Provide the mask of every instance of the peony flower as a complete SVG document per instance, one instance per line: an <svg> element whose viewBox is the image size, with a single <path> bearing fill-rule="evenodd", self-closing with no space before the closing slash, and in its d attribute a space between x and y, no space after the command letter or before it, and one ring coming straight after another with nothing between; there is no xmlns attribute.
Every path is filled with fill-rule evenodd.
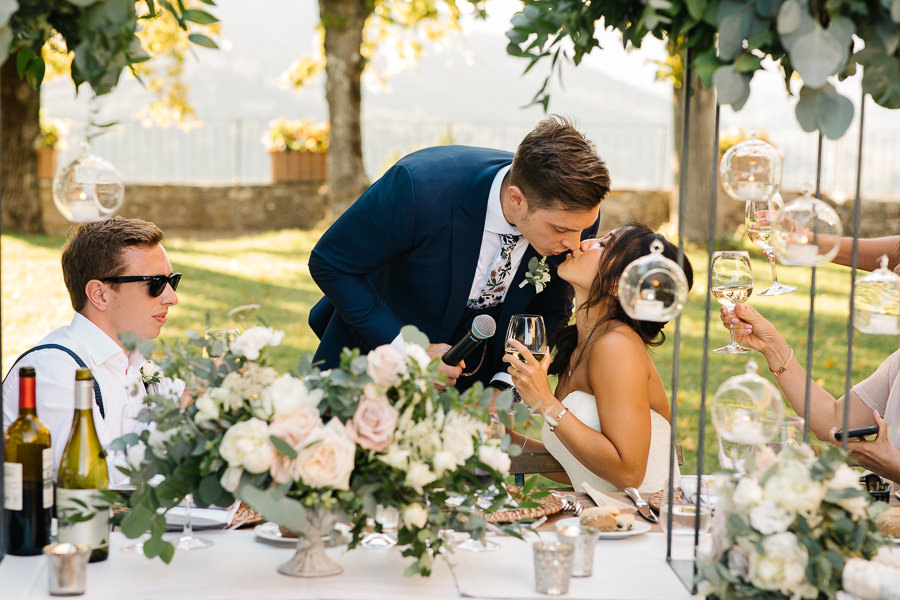
<svg viewBox="0 0 900 600"><path fill-rule="evenodd" d="M219 410L218 405L214 397L213 390L207 390L194 403L197 408L197 411L194 416L194 421L198 423L206 421L216 421L219 417Z"/></svg>
<svg viewBox="0 0 900 600"><path fill-rule="evenodd" d="M243 469L239 467L228 467L223 474L220 480L220 484L222 488L231 493L234 493L237 489L240 483L243 471Z"/></svg>
<svg viewBox="0 0 900 600"><path fill-rule="evenodd" d="M307 408L316 409L324 394L323 390L309 390L303 381L289 374L283 374L262 390L261 396L267 399L273 408L273 415L277 417L289 415Z"/></svg>
<svg viewBox="0 0 900 600"><path fill-rule="evenodd" d="M390 444L399 414L384 396L375 396L375 387L368 384L364 393L351 420L346 423L346 429L348 437L363 448L380 452L386 449Z"/></svg>
<svg viewBox="0 0 900 600"><path fill-rule="evenodd" d="M252 474L256 474L268 471L275 456L275 451L269 440L268 423L255 417L248 420L236 423L227 430L220 444L220 454L230 467L242 467Z"/></svg>
<svg viewBox="0 0 900 600"><path fill-rule="evenodd" d="M477 425L474 419L470 419L459 413L451 413L446 419L442 433L443 448L455 456L458 464L462 464L474 454L474 447L473 434L476 430Z"/></svg>
<svg viewBox="0 0 900 600"><path fill-rule="evenodd" d="M766 501L753 507L749 512L750 522L754 529L765 535L786 531L793 522L795 517L795 512L783 508L770 501Z"/></svg>
<svg viewBox="0 0 900 600"><path fill-rule="evenodd" d="M283 440L294 449L299 451L305 445L311 433L323 425L317 408L305 407L287 416L280 416L275 418L269 428L269 433Z"/></svg>
<svg viewBox="0 0 900 600"><path fill-rule="evenodd" d="M840 492L847 490L858 490L860 494L849 497L839 499L835 503L840 506L850 514L852 520L856 521L867 516L867 512L868 500L859 481L859 476L857 472L846 464L841 463L837 468L833 477L828 483L828 489Z"/></svg>
<svg viewBox="0 0 900 600"><path fill-rule="evenodd" d="M478 450L478 456L480 461L489 467L505 476L509 473L511 463L509 455L498 446L490 445L481 445Z"/></svg>
<svg viewBox="0 0 900 600"><path fill-rule="evenodd" d="M402 355L390 345L382 345L369 352L367 356L367 373L376 384L386 388L395 385L400 382L402 376L406 371L406 367L403 355Z"/></svg>
<svg viewBox="0 0 900 600"><path fill-rule="evenodd" d="M750 557L749 576L750 582L759 589L779 591L788 596L793 596L794 588L805 581L805 571L808 560L808 554L806 548L799 544L796 536L789 532L782 532L763 538L761 542L763 554L751 553Z"/></svg>
<svg viewBox="0 0 900 600"><path fill-rule="evenodd" d="M255 361L259 358L262 348L269 346L276 346L280 344L284 336L284 332L275 330L268 327L256 326L247 330L236 338L231 344L231 351L235 354L242 356L251 361Z"/></svg>
<svg viewBox="0 0 900 600"><path fill-rule="evenodd" d="M812 480L807 465L797 461L788 461L783 463L775 474L764 485L766 497L772 499L786 509L801 512L817 512L824 497L826 489L823 484Z"/></svg>
<svg viewBox="0 0 900 600"><path fill-rule="evenodd" d="M331 487L342 490L349 490L349 480L354 467L356 445L347 436L344 426L338 418L333 418L328 424L313 431L307 439L307 444L299 453L291 468L292 477L311 487Z"/></svg>
<svg viewBox="0 0 900 600"><path fill-rule="evenodd" d="M427 525L428 513L426 509L421 504L414 502L407 506L403 513L403 521L405 525L415 528L422 528Z"/></svg>
<svg viewBox="0 0 900 600"><path fill-rule="evenodd" d="M415 462L410 465L406 475L405 484L413 489L420 494L424 493L424 487L432 483L436 480L436 476L424 462Z"/></svg>
<svg viewBox="0 0 900 600"><path fill-rule="evenodd" d="M746 512L752 507L761 502L763 498L763 490L755 479L748 477L742 477L739 481L734 490L731 499L735 507L742 512Z"/></svg>

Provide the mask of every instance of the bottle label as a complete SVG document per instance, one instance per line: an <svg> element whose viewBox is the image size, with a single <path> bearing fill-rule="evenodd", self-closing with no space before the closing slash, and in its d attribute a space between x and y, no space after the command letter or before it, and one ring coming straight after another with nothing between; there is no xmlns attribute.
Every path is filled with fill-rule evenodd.
<svg viewBox="0 0 900 600"><path fill-rule="evenodd" d="M87 544L93 549L108 547L110 527L109 522L109 513L110 509L106 501L101 498L97 489L69 489L57 487L57 496L59 520L58 537L58 542L79 543ZM94 513L88 520L82 520L90 513Z"/></svg>
<svg viewBox="0 0 900 600"><path fill-rule="evenodd" d="M45 448L42 452L42 477L43 499L43 508L47 509L53 507L54 503L53 482L53 453L52 448Z"/></svg>
<svg viewBox="0 0 900 600"><path fill-rule="evenodd" d="M13 511L19 511L23 510L23 465L20 463L4 462L4 505L5 509Z"/></svg>

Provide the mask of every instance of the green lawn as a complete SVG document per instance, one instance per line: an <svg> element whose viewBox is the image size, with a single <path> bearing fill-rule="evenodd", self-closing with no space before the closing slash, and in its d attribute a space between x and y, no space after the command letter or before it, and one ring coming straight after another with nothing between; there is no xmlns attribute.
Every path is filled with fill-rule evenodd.
<svg viewBox="0 0 900 600"><path fill-rule="evenodd" d="M204 331L207 320L217 328L231 323L226 311L236 306L259 302L262 316L273 326L286 331L284 342L273 355L276 368L292 369L300 355L314 350L317 341L306 322L309 309L320 295L307 270L308 253L320 235L318 231L288 230L250 236L201 240L171 237L165 243L175 270L186 274L179 288L180 304L170 311L170 318L162 337L171 340L189 331ZM15 358L53 328L69 323L72 312L62 280L58 259L63 237L4 235L0 239L0 275L2 282L2 371L5 375ZM706 251L693 250L688 253L695 270L695 284L681 322L680 365L676 430L685 455L685 471L695 470L699 427L699 409L703 385ZM831 266L817 271L817 285L813 377L836 395L843 394L846 356L849 269ZM809 305L810 269L779 267L779 280L798 287L795 293L772 298L751 297L751 302L792 340L798 357L805 361ZM857 334L854 339L853 380L859 380L873 371L885 356L897 348L898 338ZM708 353L706 400L709 404L718 386L727 378L743 371L750 355L734 356ZM652 352L665 382L672 383L674 324L667 327L669 342ZM728 336L717 317L718 306L713 302L710 326L710 349L724 344ZM704 471L717 467L714 430L707 419ZM761 254L750 248L759 290L769 284L769 269ZM761 360L760 370L771 379Z"/></svg>

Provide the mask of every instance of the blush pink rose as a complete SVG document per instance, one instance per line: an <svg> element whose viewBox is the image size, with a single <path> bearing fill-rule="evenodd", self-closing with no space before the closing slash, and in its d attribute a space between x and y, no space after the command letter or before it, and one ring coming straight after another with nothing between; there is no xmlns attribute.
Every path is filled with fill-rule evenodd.
<svg viewBox="0 0 900 600"><path fill-rule="evenodd" d="M405 358L390 345L382 345L369 352L367 356L367 373L377 385L389 387L399 382L401 375L406 371Z"/></svg>
<svg viewBox="0 0 900 600"><path fill-rule="evenodd" d="M366 390L361 398L354 416L346 424L347 436L362 448L379 452L385 450L390 444L395 429L399 414L386 398L375 394L374 387L367 386Z"/></svg>
<svg viewBox="0 0 900 600"><path fill-rule="evenodd" d="M315 430L307 439L307 443L291 466L291 475L293 480L301 481L311 487L330 487L341 490L349 490L349 480L354 467L354 461L356 446L347 436L344 427L337 418L333 418L328 424Z"/></svg>
<svg viewBox="0 0 900 600"><path fill-rule="evenodd" d="M321 426L321 419L317 408L305 407L287 416L277 417L269 426L268 433L283 440L294 449L298 451L303 447L312 432ZM292 460L276 452L276 455L270 467L270 474L275 482L279 484L287 483L292 480L291 470Z"/></svg>

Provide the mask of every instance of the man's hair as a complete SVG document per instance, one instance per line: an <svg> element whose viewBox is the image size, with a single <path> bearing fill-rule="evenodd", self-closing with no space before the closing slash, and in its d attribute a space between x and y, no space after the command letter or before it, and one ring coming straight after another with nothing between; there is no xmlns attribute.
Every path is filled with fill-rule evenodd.
<svg viewBox="0 0 900 600"><path fill-rule="evenodd" d="M77 313L83 309L87 301L85 286L90 280L119 276L124 272L123 250L130 247L152 247L160 244L165 234L154 224L140 219L115 217L107 220L83 224L71 231L62 253L61 261L64 280L68 291L73 308Z"/></svg>
<svg viewBox="0 0 900 600"><path fill-rule="evenodd" d="M605 163L597 153L596 147L565 118L553 114L539 123L523 140L518 147L510 170L510 184L519 187L527 199L530 211L539 208L562 208L570 210L586 210L595 208L610 190L610 177Z"/></svg>

